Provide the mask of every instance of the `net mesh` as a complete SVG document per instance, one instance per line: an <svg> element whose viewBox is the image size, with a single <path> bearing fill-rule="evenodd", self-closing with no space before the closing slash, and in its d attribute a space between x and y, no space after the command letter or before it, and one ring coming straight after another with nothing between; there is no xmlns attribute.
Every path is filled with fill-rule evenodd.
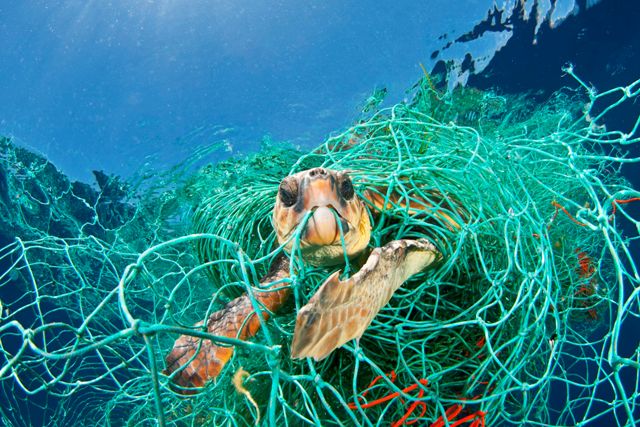
<svg viewBox="0 0 640 427"><path fill-rule="evenodd" d="M638 193L622 177L620 167L640 161L625 151L638 141L636 126L627 132L609 130L601 124L608 113L640 94L640 81L599 94L567 69L577 82L578 89L563 89L545 102L462 87L449 94L437 90L428 75L415 86L411 101L380 110L367 108L356 124L308 153L266 141L261 152L198 168L193 166L223 147L214 145L195 153L192 159L162 174L141 174L127 183L97 172L98 189L69 181L44 159L3 140L0 187L3 234L19 236L0 251L0 387L4 403L0 415L6 425L256 425L364 425L583 425L596 420L631 426L639 419L637 328L639 279L632 253L640 224L632 214ZM350 171L358 194L368 190L400 193L400 199L374 217L371 245L375 247L397 238L428 238L440 248L445 260L436 270L416 276L399 289L358 343L350 342L322 362L290 360L289 351L296 314L332 271L303 265L294 244L290 277L284 280L295 295L250 342L213 336L193 326L237 295L253 292L278 252L270 216L279 182L286 175L317 166ZM236 346L235 355L203 393L184 397L163 373L165 357L181 333ZM455 231L439 220L443 212L465 224ZM417 215L406 207L412 199L431 203Z"/></svg>

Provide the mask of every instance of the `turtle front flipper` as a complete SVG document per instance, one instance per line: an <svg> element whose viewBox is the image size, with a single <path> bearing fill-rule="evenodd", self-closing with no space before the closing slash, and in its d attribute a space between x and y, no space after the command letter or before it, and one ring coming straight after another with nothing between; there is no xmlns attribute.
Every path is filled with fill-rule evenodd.
<svg viewBox="0 0 640 427"><path fill-rule="evenodd" d="M432 243L424 239L417 240L397 240L373 251L360 271L345 281L339 280L338 271L329 277L304 307L298 313L291 350L291 358L312 357L316 360L322 360L334 350L352 339L359 339L383 306L387 304L394 292L408 279L415 274L424 270L440 259L440 254Z"/></svg>
<svg viewBox="0 0 640 427"><path fill-rule="evenodd" d="M171 376L174 382L179 386L184 387L178 391L187 394L195 392L192 388L203 387L208 380L216 378L233 354L234 346L217 345L214 341L189 335L182 335L175 342L172 350L166 357L166 368L163 373ZM245 340L255 335L258 331L261 324L252 302L246 293L230 302L222 309L211 314L206 323L206 331L212 335ZM274 261L269 272L262 278L261 283L268 288L263 291L254 291L254 298L263 307L262 316L266 321L270 313L279 309L290 295L290 289L279 281L289 275L289 260L286 256L282 255ZM199 322L195 327L202 327L204 322Z"/></svg>

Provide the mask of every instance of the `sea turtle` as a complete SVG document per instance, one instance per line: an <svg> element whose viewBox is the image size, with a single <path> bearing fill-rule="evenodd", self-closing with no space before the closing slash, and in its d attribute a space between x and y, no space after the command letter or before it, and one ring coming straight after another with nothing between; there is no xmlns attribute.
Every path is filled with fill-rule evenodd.
<svg viewBox="0 0 640 427"><path fill-rule="evenodd" d="M317 360L325 358L334 350L350 340L360 338L380 309L389 301L393 294L409 277L436 264L442 257L435 244L425 238L392 240L380 247L370 249L371 218L391 204L401 203L413 214L432 210L448 228L457 228L461 225L451 216L450 197L439 197L446 209L414 196L410 202L402 202L401 195L378 188L366 189L361 199L355 192L349 172L333 170L318 167L286 177L280 183L273 212L273 222L279 243L288 255L292 251L295 233L299 233L300 251L304 262L316 266L339 266L345 263L345 256L357 264L357 259L365 260L358 272L345 280L340 280L338 271L331 275L297 315L291 350L291 358L313 357ZM185 335L177 340L171 352L166 358L166 374L173 374L174 382L183 387L201 387L210 379L215 378L232 355L233 347L218 346L210 341ZM212 314L206 322L206 330L214 335L238 338L244 340L256 334L261 323L249 297L245 294L233 300L222 309ZM276 259L261 283L275 283L270 288L255 292L254 298L267 309L261 313L265 319L282 305L290 294L290 289L277 281L290 274L289 256L283 254Z"/></svg>

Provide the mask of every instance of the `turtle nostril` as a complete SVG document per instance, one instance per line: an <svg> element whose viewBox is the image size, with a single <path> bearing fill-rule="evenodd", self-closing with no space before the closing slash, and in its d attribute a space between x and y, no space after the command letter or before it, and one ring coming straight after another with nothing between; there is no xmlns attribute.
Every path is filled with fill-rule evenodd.
<svg viewBox="0 0 640 427"><path fill-rule="evenodd" d="M316 168L315 168L309 171L309 175L312 177L317 176L315 175L321 176L325 176L327 175L327 171L323 168L320 167Z"/></svg>

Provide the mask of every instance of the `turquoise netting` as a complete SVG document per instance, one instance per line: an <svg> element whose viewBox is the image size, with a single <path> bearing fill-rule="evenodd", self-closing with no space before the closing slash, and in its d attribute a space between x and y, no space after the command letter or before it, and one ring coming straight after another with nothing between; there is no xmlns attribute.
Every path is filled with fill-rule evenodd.
<svg viewBox="0 0 640 427"><path fill-rule="evenodd" d="M218 145L198 152L191 160L163 174L141 175L127 183L98 173L99 190L69 181L45 160L2 140L0 195L3 232L19 236L1 250L0 297L0 385L4 402L0 415L6 425L30 425L36 413L45 413L50 425L255 425L259 416L264 425L483 425L585 425L595 419L628 426L640 419L638 328L640 280L632 253L640 224L632 212L639 194L621 177L621 167L640 160L625 151L639 141L636 128L617 132L601 125L609 112L637 99L640 82L598 94L567 70L579 82L578 89L564 89L542 104L524 96L505 96L467 88L448 93L439 92L427 77L416 85L412 101L384 109L364 112L360 121L306 154L284 144L265 143L260 153L196 168L194 162L214 158ZM437 243L446 259L436 271L419 275L401 288L357 344L349 343L322 362L292 361L288 354L296 312L332 271L304 266L295 255L290 280L294 298L249 342L216 337L192 326L236 296L253 290L277 253L270 215L279 181L286 175L315 166L351 170L357 192L382 187L401 195L400 201L376 217L371 245L378 246L392 239L426 237ZM180 334L189 334L237 346L233 358L203 393L186 397L176 393L164 373L164 358ZM451 206L464 206L464 226L456 231L439 221L437 212L459 215ZM426 200L437 206L412 215L405 206L408 200ZM243 392L231 381L241 367L248 372Z"/></svg>

